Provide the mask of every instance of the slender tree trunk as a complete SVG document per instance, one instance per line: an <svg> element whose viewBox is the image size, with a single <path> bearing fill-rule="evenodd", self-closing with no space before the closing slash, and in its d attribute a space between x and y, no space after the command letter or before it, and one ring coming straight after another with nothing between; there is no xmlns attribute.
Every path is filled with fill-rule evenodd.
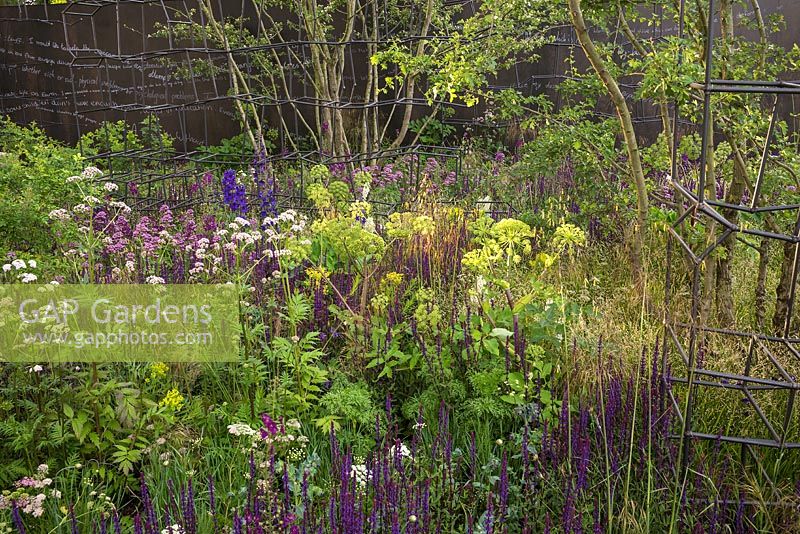
<svg viewBox="0 0 800 534"><path fill-rule="evenodd" d="M616 81L607 69L603 60L590 37L587 26L584 20L580 0L567 0L573 25L582 48L593 68L605 87L616 109L620 123L628 155L631 173L636 188L637 198L637 214L632 243L631 258L634 278L638 286L643 282L643 272L642 255L648 211L648 200L646 186L638 144L629 108L621 91Z"/></svg>
<svg viewBox="0 0 800 534"><path fill-rule="evenodd" d="M719 247L720 253L717 266L717 289L716 298L717 316L721 327L729 327L735 325L732 276L732 263L735 250L736 239L732 233ZM737 205L741 200L744 189L744 174L747 169L742 169L739 163L734 160L734 169L732 182L726 197L726 202ZM738 224L738 210L724 209L721 214L734 224Z"/></svg>
<svg viewBox="0 0 800 534"><path fill-rule="evenodd" d="M416 84L416 76L412 74L407 77L406 83L405 98L407 102L405 107L401 125L397 135L389 148L396 148L402 145L402 143L406 136L409 128L414 106L410 101L414 96ZM424 37L427 36L432 20L434 8L434 4L433 0L428 0L425 10L425 17L420 34L423 38L419 39L416 51L416 57L420 57L424 54L426 41Z"/></svg>
<svg viewBox="0 0 800 534"><path fill-rule="evenodd" d="M672 127L669 112L668 99L664 88L662 85L658 90L657 103L662 123L662 133L665 139L671 155L673 153L672 143L673 141ZM631 44L643 59L649 54L644 46L628 24L622 4L618 1L618 6L620 25L621 29L631 43Z"/></svg>
<svg viewBox="0 0 800 534"><path fill-rule="evenodd" d="M700 306L700 324L707 324L711 313L716 286L717 261L713 253L704 261L703 282L703 294ZM706 161L700 163L706 167L705 198L716 199L716 170L714 154L714 144L713 111L708 126L706 149ZM706 221L706 246L710 246L717 240L717 222L709 218Z"/></svg>
<svg viewBox="0 0 800 534"><path fill-rule="evenodd" d="M776 291L776 296L775 311L773 317L773 326L774 334L780 336L784 334L786 324L789 320L788 314L791 297L792 273L793 269L796 245L790 242L785 242L783 246L783 257L779 282Z"/></svg>

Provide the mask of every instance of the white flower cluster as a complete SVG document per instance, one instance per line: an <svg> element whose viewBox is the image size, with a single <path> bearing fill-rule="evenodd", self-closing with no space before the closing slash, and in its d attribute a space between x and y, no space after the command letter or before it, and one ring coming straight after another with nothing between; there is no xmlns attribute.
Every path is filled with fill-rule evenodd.
<svg viewBox="0 0 800 534"><path fill-rule="evenodd" d="M164 284L166 283L164 278L157 276L153 275L149 275L145 280L146 283L155 285L158 284Z"/></svg>
<svg viewBox="0 0 800 534"><path fill-rule="evenodd" d="M249 425L245 423L235 423L227 426L228 432L233 435L238 436L254 436L258 434L258 431L254 429Z"/></svg>
<svg viewBox="0 0 800 534"><path fill-rule="evenodd" d="M232 241L241 244L239 245L249 246L255 244L255 242L261 240L262 236L260 232L254 231L248 232L236 232L231 235Z"/></svg>
<svg viewBox="0 0 800 534"><path fill-rule="evenodd" d="M33 269L37 268L38 264L36 261L32 259L27 261L20 259L14 259L12 262L4 264L2 267L3 272L9 272L13 269L17 271L28 268ZM32 283L39 279L36 274L28 272L17 273L17 278L23 283Z"/></svg>
<svg viewBox="0 0 800 534"><path fill-rule="evenodd" d="M112 182L105 182L103 186L104 190L107 192L114 192L118 191L119 187L116 183Z"/></svg>
<svg viewBox="0 0 800 534"><path fill-rule="evenodd" d="M98 178L103 176L103 172L95 166L90 166L85 168L83 172L81 173L81 177L85 180L90 180Z"/></svg>
<svg viewBox="0 0 800 534"><path fill-rule="evenodd" d="M351 464L350 474L351 478L354 478L357 484L362 487L365 487L367 484L369 476L369 471L365 464Z"/></svg>
<svg viewBox="0 0 800 534"><path fill-rule="evenodd" d="M391 457L393 458L398 455L402 458L412 458L412 454L406 445L399 441L399 446L395 445L391 447L389 452Z"/></svg>
<svg viewBox="0 0 800 534"><path fill-rule="evenodd" d="M119 201L110 201L109 206L120 210L127 214L131 212L132 210L125 202Z"/></svg>
<svg viewBox="0 0 800 534"><path fill-rule="evenodd" d="M63 222L68 221L71 217L70 213L65 209L60 208L51 211L48 215L50 219Z"/></svg>
<svg viewBox="0 0 800 534"><path fill-rule="evenodd" d="M75 205L72 209L73 212L77 214L90 213L91 211L91 207L83 203L82 203Z"/></svg>

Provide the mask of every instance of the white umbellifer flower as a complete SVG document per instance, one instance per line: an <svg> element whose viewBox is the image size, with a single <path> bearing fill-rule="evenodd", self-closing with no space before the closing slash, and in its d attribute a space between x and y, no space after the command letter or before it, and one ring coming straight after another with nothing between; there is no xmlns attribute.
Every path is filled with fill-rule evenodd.
<svg viewBox="0 0 800 534"><path fill-rule="evenodd" d="M20 270L18 269L23 269L27 266L26 265L25 261L20 259L16 259L12 261L12 265L15 269Z"/></svg>
<svg viewBox="0 0 800 534"><path fill-rule="evenodd" d="M35 268L37 267L37 263L36 260L28 260L28 266L31 268Z"/></svg>
<svg viewBox="0 0 800 534"><path fill-rule="evenodd" d="M8 272L12 269L12 265L9 263L7 263L3 265L2 268L4 272Z"/></svg>
<svg viewBox="0 0 800 534"><path fill-rule="evenodd" d="M184 534L183 528L178 524L173 524L161 530L161 534ZM165 462L165 465L168 465L168 462Z"/></svg>
<svg viewBox="0 0 800 534"><path fill-rule="evenodd" d="M35 282L38 278L35 274L31 273L23 273L21 276L21 282L24 283L30 283Z"/></svg>
<svg viewBox="0 0 800 534"><path fill-rule="evenodd" d="M81 181L82 179L82 177L77 175L74 175L67 178L66 177L66 182L68 183L72 183Z"/></svg>
<svg viewBox="0 0 800 534"><path fill-rule="evenodd" d="M91 211L91 208L87 205L82 203L75 205L71 210L75 213L87 213Z"/></svg>
<svg viewBox="0 0 800 534"><path fill-rule="evenodd" d="M368 217L365 221L363 226L366 231L372 233L377 233L376 230L376 225L373 217Z"/></svg>
<svg viewBox="0 0 800 534"><path fill-rule="evenodd" d="M129 260L125 262L125 267L129 272L133 272L135 269L135 264L133 261Z"/></svg>
<svg viewBox="0 0 800 534"><path fill-rule="evenodd" d="M106 182L103 186L104 190L108 192L113 192L118 191L119 187L116 183L112 182Z"/></svg>
<svg viewBox="0 0 800 534"><path fill-rule="evenodd" d="M146 283L151 284L165 284L165 282L164 278L158 276L152 275L150 276L149 276L145 279Z"/></svg>
<svg viewBox="0 0 800 534"><path fill-rule="evenodd" d="M234 222L240 226L244 227L245 226L250 226L250 221L242 217L235 217Z"/></svg>
<svg viewBox="0 0 800 534"><path fill-rule="evenodd" d="M28 371L30 373L39 373L43 371L43 367L42 366L37 364L37 365L32 366Z"/></svg>
<svg viewBox="0 0 800 534"><path fill-rule="evenodd" d="M368 196L370 192L370 184L366 182L362 188L362 200L366 201Z"/></svg>
<svg viewBox="0 0 800 534"><path fill-rule="evenodd" d="M86 204L93 205L97 205L101 203L101 200L96 197L92 195L88 195L83 198L83 200Z"/></svg>
<svg viewBox="0 0 800 534"><path fill-rule="evenodd" d="M247 424L243 423L236 423L227 426L228 430L230 434L237 436L255 436L258 432Z"/></svg>
<svg viewBox="0 0 800 534"><path fill-rule="evenodd" d="M51 285L60 285L59 281L53 280L48 283Z"/></svg>

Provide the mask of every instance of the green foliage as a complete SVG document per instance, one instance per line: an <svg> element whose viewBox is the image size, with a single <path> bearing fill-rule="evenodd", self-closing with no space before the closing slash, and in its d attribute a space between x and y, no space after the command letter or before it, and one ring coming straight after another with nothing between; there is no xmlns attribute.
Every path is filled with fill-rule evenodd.
<svg viewBox="0 0 800 534"><path fill-rule="evenodd" d="M456 132L455 126L444 123L437 119L432 117L424 117L413 120L409 123L409 130L418 135L419 143L430 145L442 145L447 138Z"/></svg>
<svg viewBox="0 0 800 534"><path fill-rule="evenodd" d="M129 124L122 120L114 122L105 122L97 129L82 136L79 145L85 157L101 156L96 163L110 171L117 172L132 169L135 160L122 156L116 156L111 154L131 152L146 148L165 155L173 150L174 139L164 131L156 115L149 115L138 124Z"/></svg>
<svg viewBox="0 0 800 534"><path fill-rule="evenodd" d="M27 127L18 126L6 117L0 120L0 252L27 250L32 253L47 254L51 252L53 244L48 225L48 215L51 210L81 202L80 191L65 180L72 175L79 174L83 168L83 161L77 150L64 146L48 137L34 123Z"/></svg>

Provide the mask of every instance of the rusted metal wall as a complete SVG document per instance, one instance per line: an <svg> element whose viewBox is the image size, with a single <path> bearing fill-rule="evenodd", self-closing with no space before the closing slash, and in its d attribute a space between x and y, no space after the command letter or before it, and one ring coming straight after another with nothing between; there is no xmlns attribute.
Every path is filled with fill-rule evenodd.
<svg viewBox="0 0 800 534"><path fill-rule="evenodd" d="M188 150L198 145L213 143L237 133L238 127L232 102L223 98L228 90L228 75L219 75L215 81L174 77L169 65L149 53L171 49L167 39L151 37L157 23L166 20L161 4L108 3L103 7L60 5L0 8L0 112L21 123L37 122L52 136L74 144L80 134L93 130L104 121L141 121L145 115L143 108L151 105L167 131L177 138L177 150ZM564 62L575 42L572 32L566 28L558 37L556 44L544 48L538 61L521 64L497 77L496 86L519 86L528 93L552 92L564 75ZM790 0L760 0L766 16L777 12L785 17L787 29L773 39L787 49L798 43L800 22L800 3ZM344 83L356 93L366 77L364 48L353 45ZM644 136L657 131L658 125L653 107L637 100L634 111ZM483 109L479 108L458 108L453 118L456 123L467 123L482 115ZM285 105L265 109L267 119L274 124L279 112L288 117L290 126L296 122L291 109ZM292 96L301 97L311 94L303 80L296 80ZM675 33L676 29L668 22L652 30L661 34ZM787 115L796 108L792 98L786 98L782 106ZM181 58L187 61L205 57L199 52L186 53ZM240 2L226 3L233 9L241 9ZM627 87L627 93L632 96L634 87ZM304 105L304 112L309 113L310 105ZM114 56L128 56L124 61ZM423 114L426 109L421 108L416 113Z"/></svg>

